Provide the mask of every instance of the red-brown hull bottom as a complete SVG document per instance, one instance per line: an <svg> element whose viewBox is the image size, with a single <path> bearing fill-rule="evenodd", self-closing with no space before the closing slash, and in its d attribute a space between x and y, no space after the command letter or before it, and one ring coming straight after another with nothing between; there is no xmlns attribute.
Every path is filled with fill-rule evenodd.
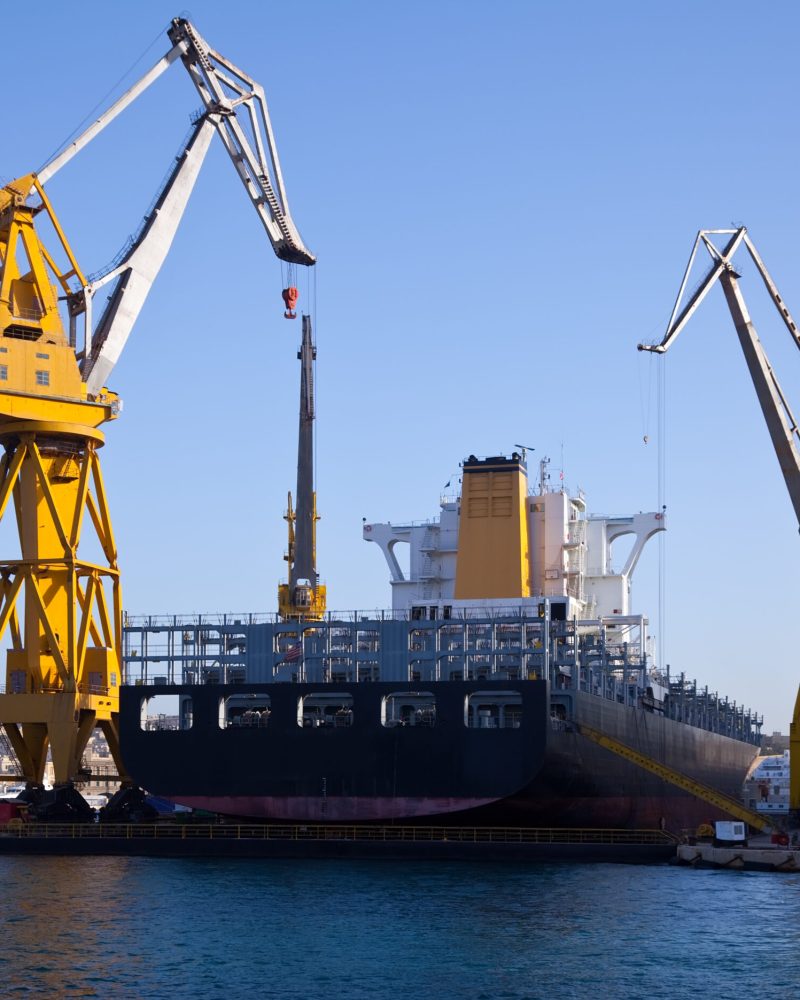
<svg viewBox="0 0 800 1000"><path fill-rule="evenodd" d="M413 819L476 809L490 804L492 799L347 797L337 797L213 796L183 796L174 798L181 805L227 815L282 822L326 822L353 823Z"/></svg>
<svg viewBox="0 0 800 1000"><path fill-rule="evenodd" d="M226 815L272 822L357 823L416 821L439 824L480 825L599 829L614 828L668 829L675 832L726 817L721 811L689 795L633 797L628 796L525 800L520 798L503 801L456 799L409 799L264 797L252 796L198 796L176 797L178 803L188 807Z"/></svg>

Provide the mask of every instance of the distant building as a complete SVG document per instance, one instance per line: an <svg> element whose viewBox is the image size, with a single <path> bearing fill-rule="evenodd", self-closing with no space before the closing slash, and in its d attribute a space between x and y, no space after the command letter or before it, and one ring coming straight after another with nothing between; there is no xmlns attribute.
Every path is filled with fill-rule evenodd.
<svg viewBox="0 0 800 1000"><path fill-rule="evenodd" d="M100 731L96 730L88 743L83 755L81 772L78 776L76 783L80 791L85 795L104 795L111 796L121 787L116 766L104 736Z"/></svg>
<svg viewBox="0 0 800 1000"><path fill-rule="evenodd" d="M77 787L85 794L112 796L118 789L120 784L117 769L104 737L98 729L90 739L84 752L81 769L76 780ZM16 756L5 738L0 743L0 775L13 776L18 784L23 784L25 779L20 777L20 768ZM44 772L43 783L46 788L52 788L54 781L54 771L51 756L48 754ZM9 787L11 783L3 780L2 786Z"/></svg>
<svg viewBox="0 0 800 1000"><path fill-rule="evenodd" d="M775 731L771 734L762 734L760 754L764 755L777 755L782 754L790 748L789 735Z"/></svg>

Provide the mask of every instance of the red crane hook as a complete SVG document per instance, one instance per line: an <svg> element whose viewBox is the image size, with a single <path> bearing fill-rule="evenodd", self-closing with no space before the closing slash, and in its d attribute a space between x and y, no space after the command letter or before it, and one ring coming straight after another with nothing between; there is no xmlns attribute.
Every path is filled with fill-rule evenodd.
<svg viewBox="0 0 800 1000"><path fill-rule="evenodd" d="M289 286L282 291L282 297L286 307L286 311L284 313L284 317L288 319L292 319L296 318L295 308L299 297L299 292L297 288L293 286Z"/></svg>

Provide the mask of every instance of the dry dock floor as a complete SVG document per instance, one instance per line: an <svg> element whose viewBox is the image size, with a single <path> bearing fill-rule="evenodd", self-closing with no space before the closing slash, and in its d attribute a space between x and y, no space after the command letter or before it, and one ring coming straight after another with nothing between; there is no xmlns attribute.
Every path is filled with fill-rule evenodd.
<svg viewBox="0 0 800 1000"><path fill-rule="evenodd" d="M511 861L615 861L625 863L667 862L675 853L677 839L659 830L610 830L378 826L199 824L156 823L152 824L36 824L16 822L0 828L0 854L79 855L125 855L166 857L328 858L431 859Z"/></svg>
<svg viewBox="0 0 800 1000"><path fill-rule="evenodd" d="M800 849L772 846L757 847L717 846L710 844L682 845L677 848L677 854L673 862L678 865L702 868L788 872L800 872Z"/></svg>

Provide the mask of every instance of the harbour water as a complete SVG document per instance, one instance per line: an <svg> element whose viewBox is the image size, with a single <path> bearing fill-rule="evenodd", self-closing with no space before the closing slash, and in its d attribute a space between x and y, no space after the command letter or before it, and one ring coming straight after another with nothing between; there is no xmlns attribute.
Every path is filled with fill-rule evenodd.
<svg viewBox="0 0 800 1000"><path fill-rule="evenodd" d="M772 1000L797 997L800 986L800 875L681 870L663 866L587 865L507 865L181 860L122 858L81 859L1 857L0 862L0 984L6 997L233 998L475 998L479 1000L530 998L680 998L696 995L725 999L767 994Z"/></svg>

